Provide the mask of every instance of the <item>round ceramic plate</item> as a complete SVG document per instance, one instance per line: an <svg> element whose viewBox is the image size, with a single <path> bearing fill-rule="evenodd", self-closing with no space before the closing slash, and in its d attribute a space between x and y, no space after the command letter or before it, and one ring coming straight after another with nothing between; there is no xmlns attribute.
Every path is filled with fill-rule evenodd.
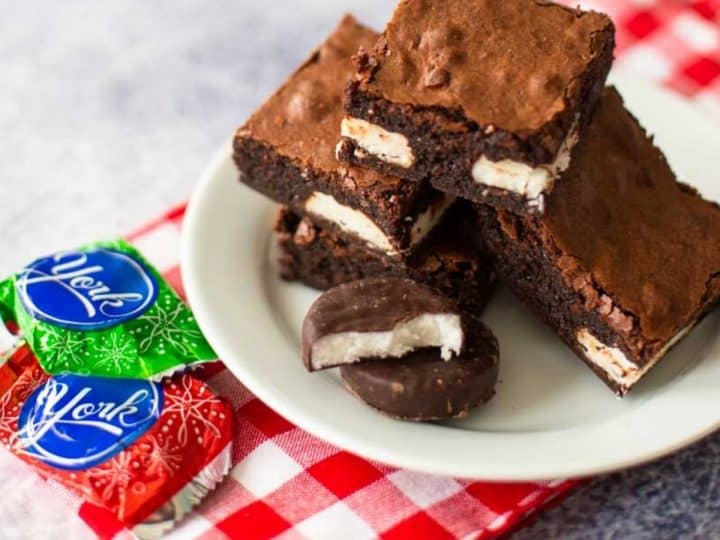
<svg viewBox="0 0 720 540"><path fill-rule="evenodd" d="M581 476L621 469L657 458L689 444L720 427L720 339L716 339L720 318L712 314L623 400L618 399L595 375L505 290L501 290L483 317L500 339L501 369L496 398L465 420L436 424L417 424L394 421L370 409L344 390L335 371L308 374L300 359L300 329L303 315L318 293L300 285L279 281L270 229L276 206L240 184L226 145L211 163L191 201L184 228L183 272L188 296L203 331L229 369L257 396L284 417L313 434L353 453L395 466L433 473L489 480L538 480ZM720 200L720 169L716 168L720 130L687 102L661 89L622 79L616 81L630 108L656 137L679 175L713 200Z"/></svg>

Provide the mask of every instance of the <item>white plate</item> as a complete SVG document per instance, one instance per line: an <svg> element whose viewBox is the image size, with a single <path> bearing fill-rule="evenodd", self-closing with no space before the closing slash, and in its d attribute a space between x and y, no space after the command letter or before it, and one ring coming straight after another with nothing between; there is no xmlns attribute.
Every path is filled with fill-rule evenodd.
<svg viewBox="0 0 720 540"><path fill-rule="evenodd" d="M442 424L416 424L394 421L376 413L343 390L335 372L308 374L301 363L299 331L304 313L317 293L299 285L280 282L273 262L270 229L275 206L238 183L227 145L214 159L192 199L185 221L183 267L186 290L200 325L227 367L258 397L290 421L321 438L364 457L400 467L452 476L493 480L536 480L583 476L620 469L660 457L693 442L720 427L720 340L716 339L720 318L713 314L683 342L624 400L619 400L545 328L503 290L493 302L484 318L499 337L501 348L501 374L496 397L467 420ZM677 172L711 198L720 201L720 170L717 166L719 130L686 102L664 90L621 79L618 83L630 107L666 151Z"/></svg>

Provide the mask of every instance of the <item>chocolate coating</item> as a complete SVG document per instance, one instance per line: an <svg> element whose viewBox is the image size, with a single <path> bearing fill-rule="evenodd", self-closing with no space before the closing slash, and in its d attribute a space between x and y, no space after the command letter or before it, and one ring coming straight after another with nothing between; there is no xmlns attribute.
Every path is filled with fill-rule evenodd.
<svg viewBox="0 0 720 540"><path fill-rule="evenodd" d="M416 421L427 421L466 417L471 409L485 403L494 395L499 369L499 349L496 337L478 320L474 318L468 338L468 347L462 355L449 361L443 361L437 349L424 349L413 352L398 360L387 362L370 361L341 367L341 375L346 388L364 402L376 409L395 418Z"/></svg>
<svg viewBox="0 0 720 540"><path fill-rule="evenodd" d="M374 277L341 285L327 291L314 302L305 317L302 330L303 358L306 367L311 370L313 345L320 339L330 335L349 332L357 332L361 333L390 331L399 323L410 320L425 314L459 314L459 308L455 302L428 287L410 279L390 277Z"/></svg>
<svg viewBox="0 0 720 540"><path fill-rule="evenodd" d="M563 112L579 90L579 81L587 67L601 53L604 43L595 39L613 28L608 16L593 12L586 12L538 0L405 0L399 4L378 45L374 59L377 66L367 84L367 90L393 102L463 111L466 118L484 126L496 126L508 131L536 130Z"/></svg>

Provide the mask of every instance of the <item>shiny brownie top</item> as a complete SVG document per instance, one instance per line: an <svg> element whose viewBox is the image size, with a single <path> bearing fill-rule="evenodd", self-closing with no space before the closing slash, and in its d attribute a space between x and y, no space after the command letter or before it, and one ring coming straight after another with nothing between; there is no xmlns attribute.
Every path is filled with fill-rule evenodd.
<svg viewBox="0 0 720 540"><path fill-rule="evenodd" d="M370 48L377 42L378 34L359 24L352 16L346 16L329 37L290 78L236 133L237 138L249 137L272 146L278 154L303 163L318 171L337 173L342 177L345 190L362 192L379 191L400 196L407 187L398 178L386 176L376 172L351 166L338 160L335 153L337 143L340 137L340 127L343 116L342 105L345 87L355 70L352 58L361 47Z"/></svg>
<svg viewBox="0 0 720 540"><path fill-rule="evenodd" d="M559 248L559 264L573 287L583 295L586 305L604 315L616 330L626 335L637 335L638 329L645 340L667 340L692 322L720 297L720 207L704 200L691 188L678 182L665 157L633 116L625 109L622 98L613 87L604 91L598 110L585 136L578 145L573 162L549 198L546 215L538 221L543 240ZM634 318L641 328L632 328Z"/></svg>
<svg viewBox="0 0 720 540"><path fill-rule="evenodd" d="M364 89L395 103L449 109L462 112L466 117L482 126L493 126L507 131L520 133L540 129L569 108L577 108L582 79L592 61L613 44L614 28L610 19L602 14L571 9L550 2L535 0L402 0L376 46L364 74Z"/></svg>

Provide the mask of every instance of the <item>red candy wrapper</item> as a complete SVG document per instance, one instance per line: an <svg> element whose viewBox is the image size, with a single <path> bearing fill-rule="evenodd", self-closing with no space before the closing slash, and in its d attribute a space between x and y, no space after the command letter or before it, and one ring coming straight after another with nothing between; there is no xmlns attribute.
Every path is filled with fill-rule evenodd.
<svg viewBox="0 0 720 540"><path fill-rule="evenodd" d="M90 503L106 509L142 539L157 538L167 531L205 497L228 472L231 464L232 410L202 382L188 375L179 375L161 382L96 378L70 374L51 376L44 372L28 347L19 347L0 368L0 442L43 474L72 490Z"/></svg>

